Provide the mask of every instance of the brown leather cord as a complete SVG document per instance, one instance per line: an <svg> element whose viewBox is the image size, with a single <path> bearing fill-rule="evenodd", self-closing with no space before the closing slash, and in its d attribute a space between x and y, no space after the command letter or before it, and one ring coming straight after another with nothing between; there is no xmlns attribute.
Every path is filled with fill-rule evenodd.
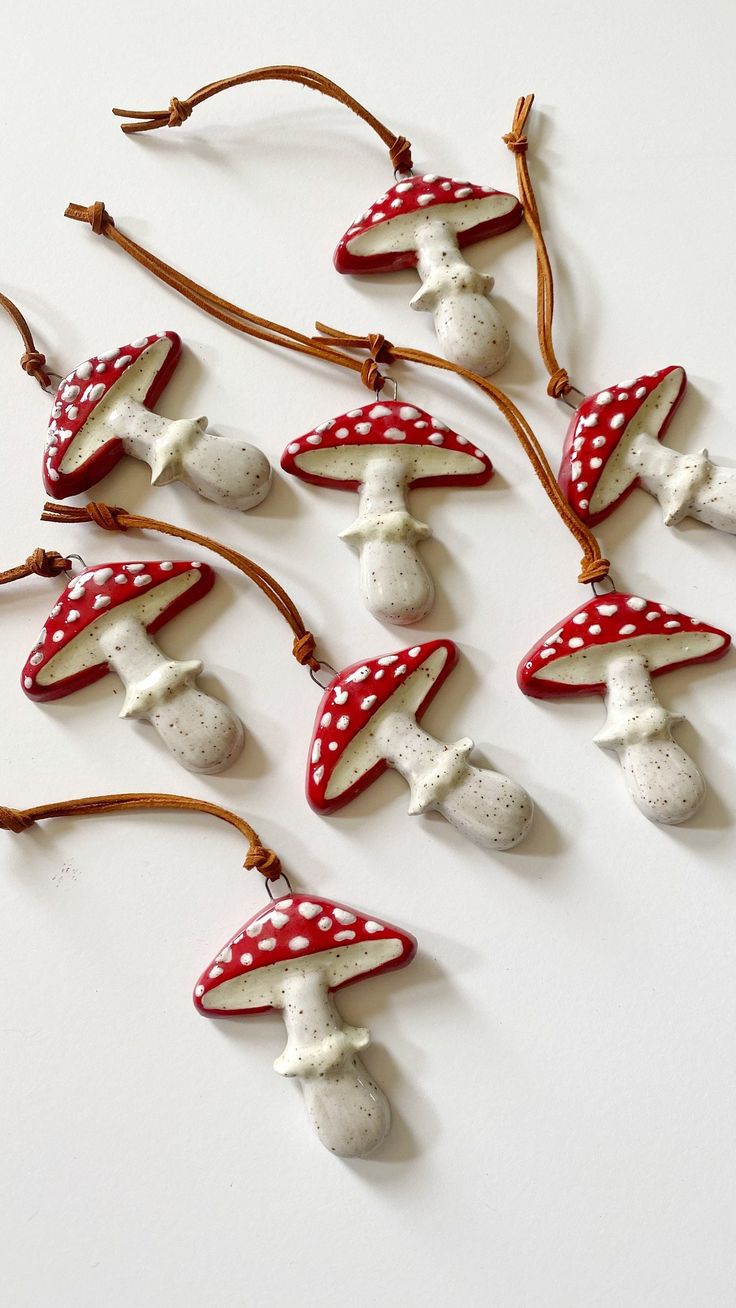
<svg viewBox="0 0 736 1308"><path fill-rule="evenodd" d="M172 96L166 109L150 111L128 110L113 107L112 113L118 117L138 120L122 124L122 132L130 135L166 127L180 127L191 115L194 108L220 92L254 82L275 81L295 83L316 91L336 101L353 112L375 132L387 147L394 170L407 174L412 168L411 144L405 137L395 134L345 90L319 72L301 66L277 65L258 68L227 78L215 81L199 89L184 100Z"/></svg>
<svg viewBox="0 0 736 1308"><path fill-rule="evenodd" d="M46 357L37 350L29 325L18 307L5 295L0 292L0 305L11 319L15 325L22 339L25 348L20 360L20 366L25 372L36 380L43 389L52 389L52 384L48 373L45 369Z"/></svg>
<svg viewBox="0 0 736 1308"><path fill-rule="evenodd" d="M246 820L227 809L207 801L173 794L136 792L95 796L74 800L70 800L19 810L0 805L0 829L16 834L22 833L39 821L55 818L93 816L123 812L149 810L174 810L207 814L228 823L239 831L248 842L249 850L243 865L247 870L256 869L268 880L276 880L282 873L280 860L274 851L262 845L259 836Z"/></svg>
<svg viewBox="0 0 736 1308"><path fill-rule="evenodd" d="M142 515L133 514L121 507L92 502L82 506L76 506L47 501L40 520L64 524L93 523L104 530L113 532L134 529L155 532L190 542L220 556L249 578L274 605L291 629L294 637L292 651L297 662L317 672L321 665L314 653L316 641L314 636L305 626L297 607L283 588L264 568L240 553L206 536L166 522Z"/></svg>
<svg viewBox="0 0 736 1308"><path fill-rule="evenodd" d="M527 163L528 141L524 133L535 95L531 94L517 100L511 131L502 138L515 157L519 193L523 208L525 220L534 240L536 252L537 278L537 328L540 353L550 379L547 387L548 395L560 399L572 389L567 371L559 365L553 346L552 331L554 308L554 283L551 265L541 225L541 221Z"/></svg>
<svg viewBox="0 0 736 1308"><path fill-rule="evenodd" d="M50 578L62 574L70 569L72 565L71 560L53 551L48 552L39 547L26 559L24 563L10 569L0 572L0 586L34 575Z"/></svg>
<svg viewBox="0 0 736 1308"><path fill-rule="evenodd" d="M70 203L65 211L65 217L88 223L95 234L106 236L133 258L143 267L179 293L197 307L228 326L257 339L330 362L359 374L365 386L378 393L385 383L380 371L368 362L363 364L334 349L316 346L310 338L294 330L251 313L207 290L149 252L119 231L103 203L99 201L89 206Z"/></svg>
<svg viewBox="0 0 736 1308"><path fill-rule="evenodd" d="M602 558L596 538L574 513L561 491L543 450L525 418L505 393L480 376L438 356L422 351L393 346L379 333L363 336L346 334L317 324L319 336L311 337L255 315L213 294L153 255L121 233L100 201L89 207L69 205L65 216L88 222L95 231L110 238L145 268L210 315L245 334L359 372L365 385L379 393L385 382L377 364L399 359L456 373L480 388L496 405L520 442L553 506L582 548L583 557L579 579L585 583L602 579L609 571L608 561ZM368 353L363 364L342 351L354 349Z"/></svg>
<svg viewBox="0 0 736 1308"><path fill-rule="evenodd" d="M525 417L508 396L487 379L448 360L423 351L383 342L385 355L393 359L416 363L454 373L471 382L492 400L515 434L544 490L563 522L578 542L583 552L578 580L582 583L597 582L609 574L610 562L601 556L600 546L592 532L582 523L568 503L560 488L542 447ZM318 322L314 325L320 334L315 340L328 339L350 349L371 350L375 337L361 337L343 333Z"/></svg>

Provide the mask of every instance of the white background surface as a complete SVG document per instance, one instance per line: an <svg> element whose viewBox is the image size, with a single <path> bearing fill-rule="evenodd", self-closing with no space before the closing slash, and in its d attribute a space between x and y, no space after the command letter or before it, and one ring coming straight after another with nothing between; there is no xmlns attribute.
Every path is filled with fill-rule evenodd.
<svg viewBox="0 0 736 1308"><path fill-rule="evenodd" d="M121 464L96 495L225 537L280 576L337 666L439 633L458 640L463 658L426 721L444 739L472 733L480 758L524 782L539 806L532 835L519 851L494 858L468 845L442 819L408 819L404 784L392 774L332 820L307 810L301 778L318 693L289 655L290 634L262 597L224 566L213 594L162 633L167 652L206 660L206 685L223 693L250 730L242 761L223 778L197 779L179 770L150 729L116 720L121 690L113 677L65 701L38 708L20 694L17 675L57 589L33 579L2 593L2 801L19 806L106 790L171 789L219 800L247 815L282 856L298 887L351 902L414 930L421 952L411 969L344 992L341 1011L374 1033L367 1062L393 1102L394 1130L376 1160L341 1163L312 1137L297 1088L270 1070L284 1040L279 1017L203 1022L189 1000L198 972L264 898L237 834L207 818L147 815L53 824L0 842L2 1302L20 1306L215 1305L492 1305L496 1308L724 1308L734 1302L736 820L735 658L660 680L663 701L690 719L677 733L708 777L708 803L684 830L651 827L629 801L615 760L590 743L604 716L598 700L542 705L516 692L514 666L535 638L585 597L576 580L578 556L502 422L463 382L399 368L400 396L442 416L487 447L499 471L487 489L415 493L412 507L436 532L424 551L440 588L434 613L408 637L381 629L359 605L356 558L337 538L355 511L355 498L277 479L271 498L249 516L227 515L178 486L150 491L145 467ZM723 4L527 4L522 11L485 3L193 5L131 0L123 7L39 4L4 16L2 118L2 284L25 308L51 363L63 372L94 352L165 327L179 330L189 350L159 409L172 417L206 412L216 431L246 434L277 460L286 441L366 398L353 378L241 339L188 307L86 228L63 221L65 203L102 198L123 229L217 291L304 330L316 319L432 349L431 316L411 314L412 273L353 282L332 272L331 251L345 227L391 180L383 146L345 111L298 87L246 87L202 107L182 130L126 141L108 110L114 104L158 107L213 78L262 63L297 61L328 72L414 143L416 166L514 189L514 162L500 142L520 93L536 90L531 160L558 274L557 353L586 391L673 361L687 366L691 390L671 430L671 444L733 461L733 7ZM671 532L645 494L635 494L600 533L620 584L736 631L735 540L690 523ZM2 324L3 567L42 543L96 560L167 557L162 541L37 525L46 398L17 368L18 341ZM533 247L524 228L471 251L474 266L493 272L514 333L514 357L499 378L531 418L555 463L567 412L546 398L535 346Z"/></svg>

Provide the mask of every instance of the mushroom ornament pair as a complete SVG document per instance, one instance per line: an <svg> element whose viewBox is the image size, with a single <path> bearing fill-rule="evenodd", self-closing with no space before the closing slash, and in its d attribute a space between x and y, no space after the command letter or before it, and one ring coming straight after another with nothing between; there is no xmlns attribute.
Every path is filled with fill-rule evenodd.
<svg viewBox="0 0 736 1308"><path fill-rule="evenodd" d="M566 434L559 476L560 486L580 519L592 526L607 518L637 486L658 499L666 525L673 526L688 516L724 532L736 533L736 468L727 468L713 463L704 449L693 455L680 453L661 444L671 421L684 396L687 382L684 368L670 365L658 371L628 380L588 396L573 414Z"/></svg>
<svg viewBox="0 0 736 1308"><path fill-rule="evenodd" d="M149 464L154 486L179 480L205 498L225 507L247 510L260 503L270 491L271 468L264 454L249 443L209 433L206 418L170 420L152 411L181 358L181 341L177 334L169 331L141 338L130 344L103 352L79 365L60 382L54 399L44 455L43 478L47 491L61 500L87 490L108 474L125 454Z"/></svg>
<svg viewBox="0 0 736 1308"><path fill-rule="evenodd" d="M27 696L37 702L60 699L114 671L125 685L125 697L120 717L148 721L178 762L193 772L216 773L228 767L240 754L244 741L244 726L229 708L196 685L203 664L198 660L177 661L163 655L152 635L186 608L203 598L214 585L215 574L207 564L196 562L149 561L100 564L86 569L71 580L53 607L22 671L22 686Z"/></svg>

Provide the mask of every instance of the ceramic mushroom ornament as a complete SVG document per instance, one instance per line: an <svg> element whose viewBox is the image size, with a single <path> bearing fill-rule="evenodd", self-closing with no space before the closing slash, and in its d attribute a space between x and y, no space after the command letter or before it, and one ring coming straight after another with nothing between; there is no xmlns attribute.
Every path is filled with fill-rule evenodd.
<svg viewBox="0 0 736 1308"><path fill-rule="evenodd" d="M103 353L79 365L60 383L53 405L44 458L43 477L46 490L61 500L85 491L106 475L125 454L149 464L154 486L180 480L207 499L225 507L248 510L262 501L270 489L271 469L266 457L251 444L208 433L206 418L170 420L152 411L181 357L181 340L175 332L164 332Z"/></svg>
<svg viewBox="0 0 736 1308"><path fill-rule="evenodd" d="M245 736L241 722L222 702L200 690L195 682L203 666L199 660L181 662L165 657L153 639L153 634L173 617L203 597L214 584L214 571L204 563L158 561L115 563L89 568L70 582L54 606L22 671L22 687L31 700L44 701L59 699L102 678L110 671L116 672L127 689L120 717L148 720L179 763L193 772L211 773L222 771L240 754Z"/></svg>
<svg viewBox="0 0 736 1308"><path fill-rule="evenodd" d="M364 1157L380 1145L390 1127L389 1101L363 1066L358 1053L370 1043L369 1031L343 1023L331 997L341 987L406 966L414 957L417 943L410 935L382 920L363 916L355 909L321 898L317 902L299 894L274 900L247 923L220 952L194 988L195 1006L205 1015L249 1014L274 1009L281 1011L288 1035L287 1046L273 1066L280 1075L299 1078L312 1124L325 1148L342 1157Z"/></svg>
<svg viewBox="0 0 736 1308"><path fill-rule="evenodd" d="M307 795L312 808L328 814L350 802L390 766L406 780L411 792L410 815L437 810L465 836L483 848L508 849L519 843L528 832L533 810L532 800L518 784L497 772L472 766L468 761L475 743L466 737L449 746L436 740L419 726L419 721L457 661L457 649L450 640L435 640L345 668L326 688L316 719L307 772Z"/></svg>
<svg viewBox="0 0 736 1308"><path fill-rule="evenodd" d="M433 581L414 547L431 534L430 528L412 516L407 505L408 492L413 488L432 486L451 487L483 484L493 475L492 464L484 452L421 409L403 403L378 401L325 422L286 448L281 463L283 469L309 483L359 492L359 515L342 536L360 554L362 595L369 610L382 620L406 626L419 620L431 609L434 597Z"/></svg>
<svg viewBox="0 0 736 1308"><path fill-rule="evenodd" d="M682 823L694 814L705 795L705 786L696 765L672 738L671 727L684 719L664 708L658 701L651 679L677 667L714 660L726 654L731 638L724 632L662 604L615 591L575 610L535 645L518 668L518 684L526 695L541 698L602 694L607 698L607 721L594 742L617 753L632 797L643 813L653 821L670 824Z"/></svg>
<svg viewBox="0 0 736 1308"><path fill-rule="evenodd" d="M461 253L463 247L514 228L522 221L522 210L517 197L491 188L433 174L402 178L351 225L338 244L333 261L339 272L359 274L415 267L423 284L410 303L412 308L433 313L436 333L446 358L486 377L496 372L505 362L509 349L509 333L490 295L495 279L468 266Z"/></svg>
<svg viewBox="0 0 736 1308"><path fill-rule="evenodd" d="M693 455L680 453L660 444L686 390L686 376L682 367L670 366L589 396L574 413L566 435L559 477L560 486L580 519L592 526L607 517L638 485L659 501L666 525L675 525L688 516L722 531L736 533L736 469L713 464L705 449Z"/></svg>

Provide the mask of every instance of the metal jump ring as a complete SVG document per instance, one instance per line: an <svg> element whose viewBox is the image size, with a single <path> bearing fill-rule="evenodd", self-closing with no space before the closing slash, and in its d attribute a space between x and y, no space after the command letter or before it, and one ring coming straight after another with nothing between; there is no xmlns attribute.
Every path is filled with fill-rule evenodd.
<svg viewBox="0 0 736 1308"><path fill-rule="evenodd" d="M309 672L310 676L314 683L324 690L338 676L338 672L328 663L321 661L318 670L310 667ZM319 675L324 668L330 675L329 680L325 682L320 680Z"/></svg>
<svg viewBox="0 0 736 1308"><path fill-rule="evenodd" d="M69 580L73 580L76 575L80 575L88 569L85 560L79 554L70 554L66 556L71 560L76 560L81 564L80 574L75 574L71 570L65 569L64 574Z"/></svg>
<svg viewBox="0 0 736 1308"><path fill-rule="evenodd" d="M283 880L285 883L289 893L293 895L293 890L291 884L287 875L282 871L276 880ZM271 879L266 879L266 887L268 895L272 902L277 898L282 896L275 896L272 890L272 883Z"/></svg>

